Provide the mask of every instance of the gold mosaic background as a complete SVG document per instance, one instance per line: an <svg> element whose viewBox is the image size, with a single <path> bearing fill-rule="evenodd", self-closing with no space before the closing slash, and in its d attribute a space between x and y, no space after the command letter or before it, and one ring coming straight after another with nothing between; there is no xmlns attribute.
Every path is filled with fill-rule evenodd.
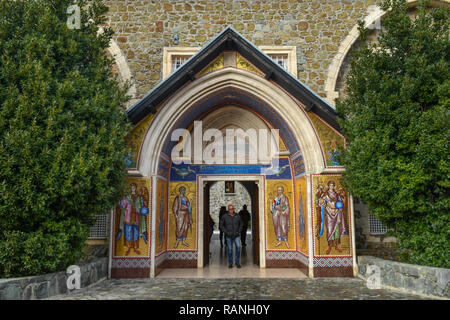
<svg viewBox="0 0 450 320"><path fill-rule="evenodd" d="M170 182L169 187L169 204L168 211L169 220L168 241L168 250L193 250L197 250L197 217L196 190L196 181L190 182ZM179 193L178 189L183 185L186 189L186 197L190 200L192 209L192 221L193 219L192 228L188 232L186 241L189 245L189 247L186 247L180 242L176 249L174 247L176 243L176 231L175 218L172 209L173 203L175 198Z"/></svg>
<svg viewBox="0 0 450 320"><path fill-rule="evenodd" d="M133 168L137 168L137 163L140 147L142 143L146 133L155 115L156 114L150 114L141 121L138 125L133 128L127 138L126 137L127 142L131 149L132 155L133 164L129 168L129 169Z"/></svg>
<svg viewBox="0 0 450 320"><path fill-rule="evenodd" d="M221 54L211 63L204 69L200 72L199 71L198 76L201 76L212 72L216 70L220 69L224 67L224 58L223 54Z"/></svg>
<svg viewBox="0 0 450 320"><path fill-rule="evenodd" d="M126 194L128 194L131 187L129 186L133 183L137 183L138 192L145 187L148 191L149 195L149 214L145 216L146 220L148 238L147 245L142 238L139 241L139 248L140 254L136 254L132 248L127 256L128 257L149 257L150 253L150 247L151 231L150 227L151 217L151 197L150 178L134 178L126 177ZM122 230L122 235L120 239L116 241L120 220L120 211L116 206L114 214L114 230L113 234L115 241L115 245L114 256L117 257L125 256L125 254L128 248L124 246L124 233Z"/></svg>
<svg viewBox="0 0 450 320"><path fill-rule="evenodd" d="M295 233L297 232L297 228L295 225L295 214L293 202L294 197L293 194L293 186L291 180L266 180L266 250L295 250ZM284 194L288 197L289 201L290 211L290 226L288 236L288 241L289 247L288 249L283 241L280 246L276 247L278 241L275 233L273 223L272 214L270 210L271 206L271 199L273 200L277 194L277 190L278 186L283 186L284 190Z"/></svg>
<svg viewBox="0 0 450 320"><path fill-rule="evenodd" d="M295 179L296 191L296 204L295 221L298 227L299 216L300 214L300 208L299 204L300 200L300 194L302 199L302 200L304 228L303 236L301 237L298 229L296 233L298 244L298 250L304 254L308 255L308 221L307 216L308 212L307 207L307 182L305 177Z"/></svg>
<svg viewBox="0 0 450 320"><path fill-rule="evenodd" d="M239 54L237 52L236 57L236 64L237 68L245 70L251 72L255 73L261 76L264 76L264 74L255 67L243 57Z"/></svg>
<svg viewBox="0 0 450 320"><path fill-rule="evenodd" d="M314 249L314 255L325 255L328 248L328 243L326 237L326 225L324 222L324 229L323 234L320 238L320 242L316 236L317 224L317 215L320 211L318 213L316 193L318 185L323 185L326 190L327 185L330 180L335 181L335 189L338 190L341 188L345 189L342 184L342 177L339 175L324 175L322 176L314 176L313 179L312 191L313 193L313 215ZM350 246L350 234L351 234L349 217L350 215L349 201L348 197L348 193L349 192L345 191L344 210L345 221L346 225L349 235L345 235L341 237L341 242L339 246L344 252L339 252L333 247L329 255L351 255Z"/></svg>
<svg viewBox="0 0 450 320"><path fill-rule="evenodd" d="M308 112L308 116L309 116L314 126L319 138L324 154L326 161L326 166L335 166L330 159L330 152L338 149L338 147L344 147L344 138L332 129L327 125L317 116L313 112Z"/></svg>
<svg viewBox="0 0 450 320"><path fill-rule="evenodd" d="M167 182L161 179L157 179L156 194L156 202L155 204L156 208L155 214L156 216L155 233L156 256L167 249L167 188ZM162 237L160 237L160 229L162 226Z"/></svg>

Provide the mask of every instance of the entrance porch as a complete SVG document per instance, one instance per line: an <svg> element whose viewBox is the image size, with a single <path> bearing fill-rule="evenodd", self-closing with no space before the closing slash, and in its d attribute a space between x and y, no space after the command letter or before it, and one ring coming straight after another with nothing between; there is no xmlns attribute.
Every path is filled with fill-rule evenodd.
<svg viewBox="0 0 450 320"><path fill-rule="evenodd" d="M253 249L254 244L251 231L247 231L247 247L241 247L241 270L234 267L231 269L228 268L228 261L226 244L222 248L220 245L219 232L215 231L211 239L209 264L202 268L171 268L165 269L155 277L158 278L200 278L209 279L244 278L292 278L299 279L308 277L300 269L294 268L260 268L258 265L254 264Z"/></svg>

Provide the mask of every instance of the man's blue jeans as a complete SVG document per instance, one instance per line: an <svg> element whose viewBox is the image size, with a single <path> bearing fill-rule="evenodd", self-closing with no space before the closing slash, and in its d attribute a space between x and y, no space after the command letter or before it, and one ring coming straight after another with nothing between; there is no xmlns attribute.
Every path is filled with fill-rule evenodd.
<svg viewBox="0 0 450 320"><path fill-rule="evenodd" d="M233 263L233 244L234 244L236 248L236 252L235 261L237 266L240 262L240 237L235 237L234 239L229 237L224 237L226 238L226 242L228 253L228 259L229 265L232 265Z"/></svg>

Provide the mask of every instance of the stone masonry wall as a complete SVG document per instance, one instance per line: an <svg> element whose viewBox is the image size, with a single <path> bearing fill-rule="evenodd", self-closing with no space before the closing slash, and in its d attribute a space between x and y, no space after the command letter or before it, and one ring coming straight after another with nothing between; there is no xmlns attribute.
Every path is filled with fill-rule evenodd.
<svg viewBox="0 0 450 320"><path fill-rule="evenodd" d="M352 46L349 52L346 56L342 64L337 78L335 90L339 93L339 98L344 98L347 96L346 85L346 78L350 70L350 65L352 58L352 51L360 48L363 43L358 39ZM380 33L380 29L375 28L370 30L367 36L366 43L376 44ZM416 7L409 8L409 15L413 20L418 11ZM382 22L381 20L379 27L382 27Z"/></svg>
<svg viewBox="0 0 450 320"><path fill-rule="evenodd" d="M61 295L70 293L67 287L67 282L68 274L64 271L60 272L28 277L14 278L0 279L0 300L32 300L49 298L57 295ZM108 277L108 258L105 257L96 259L91 261L78 264L81 273L80 286L84 288Z"/></svg>
<svg viewBox="0 0 450 320"><path fill-rule="evenodd" d="M162 80L162 71L163 47L173 47L173 34L179 34L179 47L202 47L229 25L233 27L255 45L297 46L298 78L320 95L325 97L324 86L330 61L336 55L339 45L359 19L368 15L368 7L379 2L379 0L248 0L244 1L220 0L209 1L203 0L180 1L174 0L161 1L139 0L104 0L110 8L108 23L115 32L114 38L125 55L136 83L137 98L140 98Z"/></svg>
<svg viewBox="0 0 450 320"><path fill-rule="evenodd" d="M396 288L406 292L425 295L440 298L450 298L450 287L449 283L450 277L450 269L439 268L400 263L369 256L358 256L358 273L359 277L366 279L370 278L375 279L376 273L368 270L370 265L372 270L376 267L379 271L380 283L382 287Z"/></svg>

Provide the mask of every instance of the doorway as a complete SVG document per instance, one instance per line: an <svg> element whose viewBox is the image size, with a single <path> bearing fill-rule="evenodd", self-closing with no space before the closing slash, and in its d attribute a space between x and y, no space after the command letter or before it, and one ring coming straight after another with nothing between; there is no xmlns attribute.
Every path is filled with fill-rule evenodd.
<svg viewBox="0 0 450 320"><path fill-rule="evenodd" d="M265 268L264 226L264 207L264 188L259 187L264 185L262 176L221 176L198 176L198 186L202 186L203 191L198 192L199 214L199 237L198 268L227 268L228 264L225 240L224 239L222 248L220 243L219 232L214 232L210 240L210 213L218 217L218 212L211 212L214 210L210 204L211 196L211 188L219 182L225 182L227 187L235 183L243 186L250 196L250 225L246 237L246 246L241 246L241 264L243 268L250 267ZM237 214L242 208L235 205L236 201L227 201L222 205L227 207L230 203L234 205ZM219 218L214 217L215 223L215 229L218 229Z"/></svg>

